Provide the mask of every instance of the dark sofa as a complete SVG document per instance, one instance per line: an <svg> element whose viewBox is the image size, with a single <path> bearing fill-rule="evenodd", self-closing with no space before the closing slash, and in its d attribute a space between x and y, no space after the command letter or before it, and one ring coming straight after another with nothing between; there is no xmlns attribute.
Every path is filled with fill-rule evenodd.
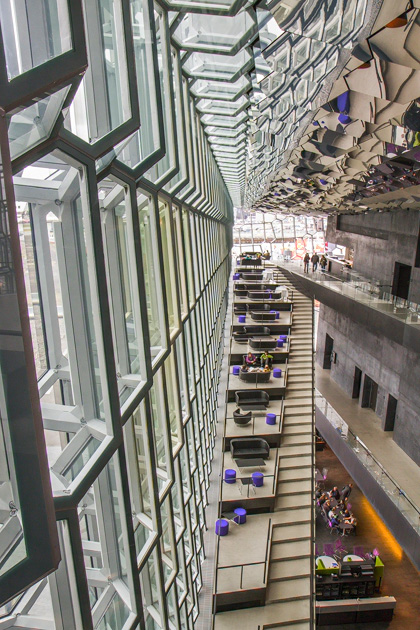
<svg viewBox="0 0 420 630"><path fill-rule="evenodd" d="M277 344L276 338L272 337L266 337L263 339L256 339L252 337L248 339L249 346L253 349L268 350L275 349Z"/></svg>
<svg viewBox="0 0 420 630"><path fill-rule="evenodd" d="M251 316L252 320L257 321L275 321L276 317L276 312L272 313L265 311L251 311Z"/></svg>
<svg viewBox="0 0 420 630"><path fill-rule="evenodd" d="M242 438L235 438L230 440L230 451L233 459L245 459L258 458L269 459L270 453L270 448L268 443L263 438L244 437Z"/></svg>
<svg viewBox="0 0 420 630"><path fill-rule="evenodd" d="M240 343L246 343L252 335L265 336L270 336L271 334L269 327L259 326L250 326L244 326L243 331L239 331L233 332L233 336L234 340Z"/></svg>
<svg viewBox="0 0 420 630"><path fill-rule="evenodd" d="M241 276L243 280L252 281L260 281L264 278L262 273L254 272L243 272L242 271Z"/></svg>
<svg viewBox="0 0 420 630"><path fill-rule="evenodd" d="M262 390L239 390L235 392L235 397L236 405L243 410L264 409L269 406L269 395L266 391Z"/></svg>
<svg viewBox="0 0 420 630"><path fill-rule="evenodd" d="M248 372L241 369L239 375L239 379L247 383L266 383L270 381L271 376L271 372Z"/></svg>

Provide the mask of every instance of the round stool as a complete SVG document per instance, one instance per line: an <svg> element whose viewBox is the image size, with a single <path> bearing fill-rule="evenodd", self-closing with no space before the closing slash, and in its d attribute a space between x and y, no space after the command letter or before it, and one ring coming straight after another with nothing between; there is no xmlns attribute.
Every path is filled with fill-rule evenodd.
<svg viewBox="0 0 420 630"><path fill-rule="evenodd" d="M280 348L284 347L284 340L280 339L277 339L276 346Z"/></svg>
<svg viewBox="0 0 420 630"><path fill-rule="evenodd" d="M239 375L240 371L240 366L234 365L236 366L233 366L232 370L232 374L235 375Z"/></svg>
<svg viewBox="0 0 420 630"><path fill-rule="evenodd" d="M263 473L259 472L253 472L251 476L252 478L253 484L255 487L259 487L263 486L264 481L264 477Z"/></svg>
<svg viewBox="0 0 420 630"><path fill-rule="evenodd" d="M266 416L266 424L269 425L275 425L276 423L276 414L272 413L267 413Z"/></svg>
<svg viewBox="0 0 420 630"><path fill-rule="evenodd" d="M232 484L236 482L236 470L232 469L226 469L224 473L224 479L226 483Z"/></svg>
<svg viewBox="0 0 420 630"><path fill-rule="evenodd" d="M278 311L276 311L276 319L280 319L280 312Z"/></svg>
<svg viewBox="0 0 420 630"><path fill-rule="evenodd" d="M276 378L281 378L282 374L282 369L280 368L274 368L273 371L273 377Z"/></svg>
<svg viewBox="0 0 420 630"><path fill-rule="evenodd" d="M218 519L216 522L215 527L215 531L216 535L223 536L224 536L228 535L229 529L229 522L225 519Z"/></svg>
<svg viewBox="0 0 420 630"><path fill-rule="evenodd" d="M238 318L238 322L241 323L245 323L246 321L246 316L244 315L239 315Z"/></svg>
<svg viewBox="0 0 420 630"><path fill-rule="evenodd" d="M237 516L234 517L235 522L240 525L245 523L246 521L246 517L247 513L245 509L243 508L237 508L233 510L235 511L234 512Z"/></svg>
<svg viewBox="0 0 420 630"><path fill-rule="evenodd" d="M287 335L285 334L281 334L280 336L279 334L279 339L284 340L282 341L287 341Z"/></svg>

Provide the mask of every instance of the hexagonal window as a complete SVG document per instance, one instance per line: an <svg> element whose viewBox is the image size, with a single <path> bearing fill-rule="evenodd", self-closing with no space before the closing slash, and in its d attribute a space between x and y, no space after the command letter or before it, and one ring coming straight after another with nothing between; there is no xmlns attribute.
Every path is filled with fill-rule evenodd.
<svg viewBox="0 0 420 630"><path fill-rule="evenodd" d="M254 31L256 27L255 20L248 11L242 11L234 16L223 16L203 15L196 13L191 13L184 15L181 22L174 32L173 37L180 47L186 50L217 52L231 54L238 50L247 42Z"/></svg>

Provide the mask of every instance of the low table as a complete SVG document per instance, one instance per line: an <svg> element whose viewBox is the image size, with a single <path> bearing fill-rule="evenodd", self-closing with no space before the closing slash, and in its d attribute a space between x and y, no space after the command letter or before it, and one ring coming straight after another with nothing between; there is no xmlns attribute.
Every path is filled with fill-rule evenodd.
<svg viewBox="0 0 420 630"><path fill-rule="evenodd" d="M254 467L258 467L260 468L265 466L266 464L265 460L262 458L248 458L250 459L242 458L234 458L234 460L239 469L246 468Z"/></svg>

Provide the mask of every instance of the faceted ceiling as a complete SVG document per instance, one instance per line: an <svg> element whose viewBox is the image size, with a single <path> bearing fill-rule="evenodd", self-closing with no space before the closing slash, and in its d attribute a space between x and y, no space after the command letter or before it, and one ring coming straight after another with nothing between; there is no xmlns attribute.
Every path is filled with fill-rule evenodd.
<svg viewBox="0 0 420 630"><path fill-rule="evenodd" d="M250 209L292 213L357 212L372 208L390 208L419 203L420 194L420 0L289 0L253 2L227 0L180 2L170 0L172 38L183 51L182 60L210 144L235 206Z"/></svg>

